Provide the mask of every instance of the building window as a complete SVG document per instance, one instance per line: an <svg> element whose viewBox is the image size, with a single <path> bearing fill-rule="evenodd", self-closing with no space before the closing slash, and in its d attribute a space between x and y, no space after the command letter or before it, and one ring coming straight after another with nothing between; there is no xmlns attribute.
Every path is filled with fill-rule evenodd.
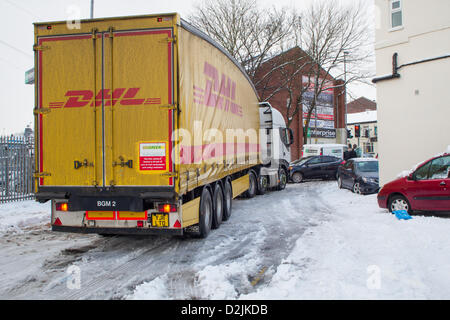
<svg viewBox="0 0 450 320"><path fill-rule="evenodd" d="M363 149L364 153L374 153L374 147L373 143L367 142L368 143L363 143Z"/></svg>
<svg viewBox="0 0 450 320"><path fill-rule="evenodd" d="M369 126L364 126L363 129L363 137L368 138L370 137L370 131Z"/></svg>
<svg viewBox="0 0 450 320"><path fill-rule="evenodd" d="M374 128L374 134L376 138L378 135L378 130L376 125Z"/></svg>
<svg viewBox="0 0 450 320"><path fill-rule="evenodd" d="M403 27L402 10L401 0L391 0L390 2L391 28L393 29Z"/></svg>

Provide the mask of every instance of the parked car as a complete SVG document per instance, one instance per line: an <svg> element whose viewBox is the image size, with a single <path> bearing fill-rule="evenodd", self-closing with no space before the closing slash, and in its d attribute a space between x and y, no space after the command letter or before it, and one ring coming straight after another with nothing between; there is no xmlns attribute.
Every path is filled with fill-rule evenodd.
<svg viewBox="0 0 450 320"><path fill-rule="evenodd" d="M290 178L293 182L298 183L302 182L306 179L318 179L320 178L325 179L332 178L336 178L336 173L338 168L340 164L343 160L337 157L331 156L310 156L298 160L291 163L289 170L290 172Z"/></svg>
<svg viewBox="0 0 450 320"><path fill-rule="evenodd" d="M424 162L415 170L407 176L399 178L383 186L378 195L378 203L381 208L386 208L391 212L398 210L405 210L411 213L414 211L450 211L450 152L442 155L432 158Z"/></svg>
<svg viewBox="0 0 450 320"><path fill-rule="evenodd" d="M379 173L378 160L373 158L352 158L341 164L338 169L337 174L337 179L339 188L344 188L349 189L358 194L368 194L377 193L379 189Z"/></svg>

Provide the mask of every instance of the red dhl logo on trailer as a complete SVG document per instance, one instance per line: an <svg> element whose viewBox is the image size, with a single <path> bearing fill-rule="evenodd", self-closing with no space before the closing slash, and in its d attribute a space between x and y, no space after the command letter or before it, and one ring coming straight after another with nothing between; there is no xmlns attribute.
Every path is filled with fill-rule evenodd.
<svg viewBox="0 0 450 320"><path fill-rule="evenodd" d="M219 80L219 72L217 68L205 61L204 66L204 74L206 78L206 84L204 89L194 84L194 103L223 110L237 115L241 117L243 116L242 107L235 102L236 98L236 83L230 77L225 74L221 74L221 78Z"/></svg>
<svg viewBox="0 0 450 320"><path fill-rule="evenodd" d="M102 99L105 106L114 106L118 105L125 106L148 105L157 105L161 104L161 98L136 98L136 97L141 88L117 88L111 93L112 89L101 89L94 99L94 92L90 90L68 90L65 95L68 99L62 102L49 102L49 108L80 108L88 106L94 107L102 106Z"/></svg>

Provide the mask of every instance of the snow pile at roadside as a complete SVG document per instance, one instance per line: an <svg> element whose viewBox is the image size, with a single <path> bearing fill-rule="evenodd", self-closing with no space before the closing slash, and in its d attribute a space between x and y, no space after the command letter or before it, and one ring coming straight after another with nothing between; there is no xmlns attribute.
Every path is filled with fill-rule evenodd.
<svg viewBox="0 0 450 320"><path fill-rule="evenodd" d="M43 204L38 203L32 200L28 200L30 201L15 202L0 204L0 232L21 232L23 228L48 223L50 222L51 206L50 202Z"/></svg>
<svg viewBox="0 0 450 320"><path fill-rule="evenodd" d="M256 292L240 296L241 299L450 299L450 236L448 232L450 225L450 219L426 216L414 216L412 220L406 221L398 220L386 211L378 208L376 195L360 196L353 194L347 190L338 190L334 184L329 184L322 187L328 205L334 209L333 218L313 228L298 240L292 252L278 267L270 283Z"/></svg>
<svg viewBox="0 0 450 320"><path fill-rule="evenodd" d="M134 300L164 300L169 299L168 291L166 285L168 280L166 275L162 275L164 276L158 277L151 281L143 283L136 288L133 294L126 296L125 299Z"/></svg>

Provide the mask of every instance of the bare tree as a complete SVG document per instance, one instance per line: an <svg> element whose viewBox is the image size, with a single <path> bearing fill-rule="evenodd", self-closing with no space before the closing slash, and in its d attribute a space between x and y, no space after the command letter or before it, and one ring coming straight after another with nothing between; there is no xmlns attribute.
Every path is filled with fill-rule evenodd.
<svg viewBox="0 0 450 320"><path fill-rule="evenodd" d="M304 143L307 143L307 135L312 115L316 109L319 97L325 90L330 89L330 79L345 79L345 86L353 82L366 80L371 77L371 73L364 70L364 65L368 63L372 54L369 48L370 42L370 30L366 16L362 9L364 7L361 1L356 5L346 6L336 1L326 0L313 2L308 9L303 12L301 17L302 25L301 36L305 51L311 59L308 74L308 82L313 83L311 100L307 107L304 129Z"/></svg>
<svg viewBox="0 0 450 320"><path fill-rule="evenodd" d="M270 57L283 51L283 49L295 40L295 28L298 16L292 13L288 8L264 10L257 6L257 0L218 0L216 1L205 1L196 5L194 11L188 18L190 23L210 36L226 49L245 69L252 80L262 63Z"/></svg>
<svg viewBox="0 0 450 320"><path fill-rule="evenodd" d="M368 46L370 37L367 20L362 9L362 1L356 6L345 6L334 0L316 0L300 14L291 8L265 10L258 7L256 0L218 0L216 1L204 1L196 6L193 14L188 17L190 23L205 32L225 48L246 70L260 94L262 100L268 100L282 92L287 92L289 97L287 102L285 115L289 126L296 115L302 111L302 104L307 106L304 129L304 142L307 143L307 135L312 115L316 109L318 100L323 92L330 87L329 80L345 78L345 85L370 78L371 74L361 71L370 56ZM304 54L284 59L274 58L288 48L294 48L301 45ZM305 102L304 93L312 90L312 98ZM344 71L344 61L348 69Z"/></svg>
<svg viewBox="0 0 450 320"><path fill-rule="evenodd" d="M303 94L307 91L311 84L307 81L302 84L302 79L306 72L310 72L310 58L300 47L295 47L269 60L262 64L256 74L255 81L255 85L258 90L261 99L265 101L269 101L274 97L280 93L286 93L288 97L284 114L287 120L287 126L290 127L292 122L297 114L302 111L302 100ZM307 77L308 81L312 77Z"/></svg>

